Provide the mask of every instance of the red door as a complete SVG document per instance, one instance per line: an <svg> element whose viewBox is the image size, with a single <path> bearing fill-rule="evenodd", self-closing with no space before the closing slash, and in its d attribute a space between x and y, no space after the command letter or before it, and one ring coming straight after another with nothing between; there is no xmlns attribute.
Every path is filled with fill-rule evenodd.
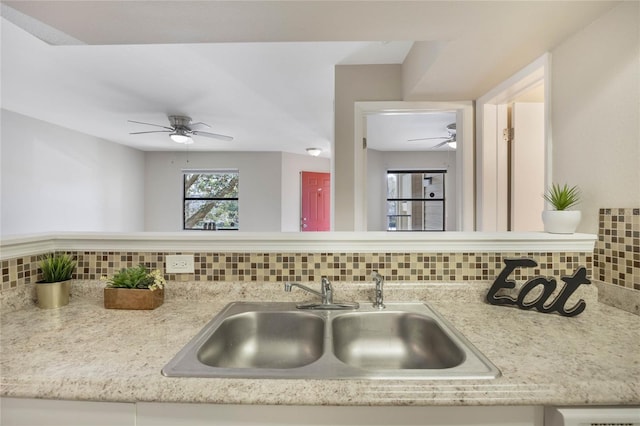
<svg viewBox="0 0 640 426"><path fill-rule="evenodd" d="M301 172L301 186L302 190L301 199L301 231L330 231L330 173L305 172Z"/></svg>

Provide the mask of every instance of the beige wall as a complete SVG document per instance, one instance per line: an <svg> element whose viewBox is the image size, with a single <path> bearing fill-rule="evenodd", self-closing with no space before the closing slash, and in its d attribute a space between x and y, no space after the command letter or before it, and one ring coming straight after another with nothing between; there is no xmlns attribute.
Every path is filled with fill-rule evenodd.
<svg viewBox="0 0 640 426"><path fill-rule="evenodd" d="M354 167L354 102L361 101L387 101L402 100L402 65L347 65L335 67L335 133L334 146L335 206L334 213L335 231L353 231L355 226L354 215L355 184Z"/></svg>
<svg viewBox="0 0 640 426"><path fill-rule="evenodd" d="M567 40L552 51L551 106L552 112L553 168L553 181L579 185L583 192L583 201L580 206L583 216L578 232L598 233L598 208L640 207L640 35L639 30L640 2L624 2Z"/></svg>
<svg viewBox="0 0 640 426"><path fill-rule="evenodd" d="M442 49L446 44L446 42L438 41L415 41L403 63L402 68L402 74L403 98L408 101L413 100L420 100L425 94L419 92L420 87L429 69L436 60ZM431 95L428 100L435 100Z"/></svg>
<svg viewBox="0 0 640 426"><path fill-rule="evenodd" d="M551 79L552 165L553 182L578 184L583 192L583 201L579 207L583 213L583 220L577 232L598 233L598 208L640 207L640 2L623 2L566 40L552 51ZM336 66L335 162L336 190L335 231L354 229L353 119L354 101L406 100L411 84L420 79L400 65ZM419 62L417 52L412 52L414 61ZM408 80L403 88L403 77Z"/></svg>

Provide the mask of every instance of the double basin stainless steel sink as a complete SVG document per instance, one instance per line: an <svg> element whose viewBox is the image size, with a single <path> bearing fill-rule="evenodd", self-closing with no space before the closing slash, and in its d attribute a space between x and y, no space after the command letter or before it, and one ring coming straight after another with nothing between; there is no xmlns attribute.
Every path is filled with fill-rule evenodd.
<svg viewBox="0 0 640 426"><path fill-rule="evenodd" d="M352 311L298 310L295 303L267 302L263 303L235 302L228 305L191 340L161 371L165 376L176 377L295 378L338 379L352 378L365 379L491 379L500 375L499 370L463 336L433 309L422 303L388 303L385 310L376 309L369 303L360 303L360 309Z"/></svg>

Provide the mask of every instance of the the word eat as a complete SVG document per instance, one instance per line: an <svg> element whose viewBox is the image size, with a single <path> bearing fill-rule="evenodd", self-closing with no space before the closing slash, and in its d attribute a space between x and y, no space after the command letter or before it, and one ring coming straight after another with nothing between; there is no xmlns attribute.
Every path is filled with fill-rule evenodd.
<svg viewBox="0 0 640 426"><path fill-rule="evenodd" d="M543 313L557 312L565 316L574 316L583 312L586 306L585 300L581 299L572 307L567 309L565 305L569 298L581 284L591 284L586 277L586 267L578 267L573 276L560 278L565 282L564 287L553 301L548 303L550 296L557 288L557 281L552 278L536 277L526 282L516 298L505 295L495 296L500 289L513 289L516 285L515 281L506 279L517 267L536 267L537 263L531 259L521 258L523 259L505 259L505 267L495 280L487 295L487 301L494 305L514 305L526 310L534 308ZM524 301L528 294L537 286L543 286L542 292L534 301Z"/></svg>

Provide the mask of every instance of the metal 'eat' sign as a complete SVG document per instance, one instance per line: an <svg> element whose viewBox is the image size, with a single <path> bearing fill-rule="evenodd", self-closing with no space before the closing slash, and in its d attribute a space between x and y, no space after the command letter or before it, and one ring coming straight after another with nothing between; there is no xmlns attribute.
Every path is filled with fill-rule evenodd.
<svg viewBox="0 0 640 426"><path fill-rule="evenodd" d="M582 266L578 268L572 276L560 277L566 283L559 294L552 301L548 301L557 287L557 281L553 278L548 279L541 276L528 280L520 290L517 299L507 295L496 296L500 289L513 289L516 285L515 281L506 279L517 267L536 267L537 263L532 259L522 258L520 259L504 259L505 266L494 282L487 295L487 301L494 305L513 305L525 310L535 309L543 313L557 312L565 316L574 316L583 312L586 307L586 302L581 298L573 307L566 308L566 302L579 286L583 284L590 284L590 280L586 276L586 268ZM524 300L528 294L537 286L544 287L541 293L536 299L529 301Z"/></svg>

